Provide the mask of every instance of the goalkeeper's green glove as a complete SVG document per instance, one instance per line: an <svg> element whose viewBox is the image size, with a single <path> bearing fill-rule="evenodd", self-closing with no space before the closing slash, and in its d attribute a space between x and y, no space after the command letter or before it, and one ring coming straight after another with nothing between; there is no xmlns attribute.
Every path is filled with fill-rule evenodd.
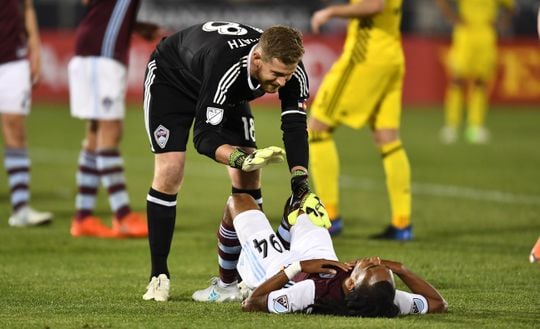
<svg viewBox="0 0 540 329"><path fill-rule="evenodd" d="M256 150L252 153L248 154L242 150L237 148L229 157L229 166L235 168L240 169L246 172L254 171L267 165L267 164L284 162L285 158L285 152L282 148L275 146L270 146L265 148Z"/></svg>
<svg viewBox="0 0 540 329"><path fill-rule="evenodd" d="M295 210L289 214L287 218L289 223L292 225L296 224L297 219L300 211L303 211L308 217L313 224L317 226L327 228L327 229L331 227L330 219L326 210L324 206L320 200L315 194L310 192L303 199L300 204L300 208Z"/></svg>

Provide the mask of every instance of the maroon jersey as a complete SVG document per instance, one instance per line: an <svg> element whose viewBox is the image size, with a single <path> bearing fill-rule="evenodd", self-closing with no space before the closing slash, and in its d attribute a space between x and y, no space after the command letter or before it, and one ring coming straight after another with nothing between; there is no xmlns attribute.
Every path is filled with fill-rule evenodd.
<svg viewBox="0 0 540 329"><path fill-rule="evenodd" d="M24 18L24 0L2 0L0 6L0 64L21 59L26 58L27 54L26 32Z"/></svg>
<svg viewBox="0 0 540 329"><path fill-rule="evenodd" d="M301 273L292 279L297 282L305 280L313 280L315 284L315 295L314 300L322 299L329 301L340 301L344 299L344 294L341 287L344 280L351 275L352 270L348 271L344 271L338 268L336 268L337 273L334 275L329 275L313 273L314 274Z"/></svg>
<svg viewBox="0 0 540 329"><path fill-rule="evenodd" d="M111 58L119 61L125 65L128 65L128 52L132 33L135 25L138 8L141 0L91 0L84 17L77 28L76 39L75 55L80 56L97 56Z"/></svg>

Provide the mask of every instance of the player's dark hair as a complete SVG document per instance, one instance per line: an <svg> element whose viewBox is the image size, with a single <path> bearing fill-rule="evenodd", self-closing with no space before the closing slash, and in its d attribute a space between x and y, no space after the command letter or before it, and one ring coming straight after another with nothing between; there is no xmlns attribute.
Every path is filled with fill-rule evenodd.
<svg viewBox="0 0 540 329"><path fill-rule="evenodd" d="M291 27L280 25L275 25L264 31L261 36L259 42L259 46L262 50L263 60L268 61L273 58L277 58L286 65L291 65L299 63L304 53L303 41L301 33L297 30Z"/></svg>
<svg viewBox="0 0 540 329"><path fill-rule="evenodd" d="M347 316L362 317L385 317L389 318L396 317L399 313L399 308L394 303L395 289L391 283L387 281L382 281L369 286L361 286L355 289L345 296L343 300L339 302L319 299L310 307L313 314L321 314Z"/></svg>

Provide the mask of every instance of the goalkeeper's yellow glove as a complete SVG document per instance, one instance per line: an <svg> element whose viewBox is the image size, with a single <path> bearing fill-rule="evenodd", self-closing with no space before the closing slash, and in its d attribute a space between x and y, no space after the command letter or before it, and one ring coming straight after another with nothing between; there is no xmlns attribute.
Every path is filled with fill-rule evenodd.
<svg viewBox="0 0 540 329"><path fill-rule="evenodd" d="M292 202L300 200L300 205L299 210L300 210L307 214L311 221L318 226L328 228L331 226L329 217L324 206L318 197L313 193L312 193L308 183L308 175L306 171L302 170L293 170L291 178L291 187L293 194L293 198ZM292 226L296 222L296 218L298 215L298 211L293 211L288 217L288 221Z"/></svg>
<svg viewBox="0 0 540 329"><path fill-rule="evenodd" d="M317 226L327 228L327 229L331 227L330 219L326 210L324 206L320 200L315 194L310 192L305 195L300 204L300 208L295 210L289 214L287 218L289 223L292 225L296 224L297 218L299 215L300 210L305 213L313 224Z"/></svg>
<svg viewBox="0 0 540 329"><path fill-rule="evenodd" d="M282 148L275 146L270 146L265 148L256 150L253 153L249 154L246 153L240 149L236 149L229 157L229 166L235 168L240 169L246 172L254 171L267 165L273 163L280 163L284 162L285 158L285 152Z"/></svg>

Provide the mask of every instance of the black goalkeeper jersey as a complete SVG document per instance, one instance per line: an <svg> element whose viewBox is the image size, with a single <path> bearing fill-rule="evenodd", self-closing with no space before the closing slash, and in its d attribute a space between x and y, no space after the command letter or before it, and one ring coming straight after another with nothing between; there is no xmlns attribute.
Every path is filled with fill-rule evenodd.
<svg viewBox="0 0 540 329"><path fill-rule="evenodd" d="M231 110L241 104L262 96L264 92L255 79L249 77L248 72L249 57L263 30L242 24L229 22L207 22L180 31L165 38L157 47L155 54L156 62L169 82L187 96L196 102L196 110L195 129L219 129L203 122L209 109ZM278 91L281 104L281 127L289 168L299 165L308 168L308 151L305 102L308 97L308 78L302 62L299 64L291 79Z"/></svg>

